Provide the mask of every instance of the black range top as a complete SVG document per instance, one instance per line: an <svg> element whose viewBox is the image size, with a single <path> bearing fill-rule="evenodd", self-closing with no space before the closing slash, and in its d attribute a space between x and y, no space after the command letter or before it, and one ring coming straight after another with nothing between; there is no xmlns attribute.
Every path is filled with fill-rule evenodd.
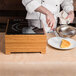
<svg viewBox="0 0 76 76"><path fill-rule="evenodd" d="M28 19L30 20L22 19L13 19L9 20L7 27L6 34L10 35L15 34L44 34L44 32L42 28L35 27L33 24L33 22L38 21L40 22L40 27L41 25L41 21L39 20L34 20ZM38 25L39 27L39 24Z"/></svg>
<svg viewBox="0 0 76 76"><path fill-rule="evenodd" d="M40 23L35 25L38 26L36 25L41 26L42 26L41 23L41 21L40 20L28 19L29 20L25 19L10 19L7 25L7 29L6 34L10 35L15 34L13 35L18 34L36 34L34 35L39 34L41 34L39 35L44 34L44 32L42 28L35 27L33 24L33 22L39 21L38 22ZM74 23L70 24L69 25L76 27L76 24ZM59 24L56 25L61 26Z"/></svg>

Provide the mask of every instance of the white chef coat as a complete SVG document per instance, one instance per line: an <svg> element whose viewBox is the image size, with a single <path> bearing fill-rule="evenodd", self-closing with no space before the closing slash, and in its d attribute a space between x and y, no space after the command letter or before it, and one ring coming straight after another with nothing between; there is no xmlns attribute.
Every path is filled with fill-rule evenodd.
<svg viewBox="0 0 76 76"><path fill-rule="evenodd" d="M48 10L52 12L52 15L53 13L56 20L57 18L57 14L59 13L60 9L60 4L62 6L63 10L67 12L68 13L70 11L74 11L73 2L73 0L22 0L22 2L25 7L27 11L26 19L41 19L43 22L46 28L48 26L46 22L46 20L45 15L38 12L35 12L35 11L38 7L43 6L48 9ZM57 23L57 20L56 21ZM38 25L38 27L39 27L39 26ZM55 27L56 27L56 26L55 25Z"/></svg>

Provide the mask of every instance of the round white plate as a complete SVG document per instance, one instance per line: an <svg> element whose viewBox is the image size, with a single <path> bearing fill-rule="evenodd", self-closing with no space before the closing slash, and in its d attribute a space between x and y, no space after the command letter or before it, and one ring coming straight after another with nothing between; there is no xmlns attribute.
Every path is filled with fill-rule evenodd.
<svg viewBox="0 0 76 76"><path fill-rule="evenodd" d="M70 38L66 38L56 37L52 37L54 38L50 38L48 41L48 44L53 47L59 49L71 49L76 47L76 41ZM70 42L72 44L67 48L60 48L60 46L62 39L64 39Z"/></svg>

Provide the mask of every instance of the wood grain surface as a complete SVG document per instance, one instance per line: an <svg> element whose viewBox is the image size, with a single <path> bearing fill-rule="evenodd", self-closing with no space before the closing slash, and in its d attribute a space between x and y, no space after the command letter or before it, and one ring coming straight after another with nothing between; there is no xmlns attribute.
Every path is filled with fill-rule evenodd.
<svg viewBox="0 0 76 76"><path fill-rule="evenodd" d="M5 35L5 44L6 54L10 54L12 52L37 52L46 53L46 35Z"/></svg>

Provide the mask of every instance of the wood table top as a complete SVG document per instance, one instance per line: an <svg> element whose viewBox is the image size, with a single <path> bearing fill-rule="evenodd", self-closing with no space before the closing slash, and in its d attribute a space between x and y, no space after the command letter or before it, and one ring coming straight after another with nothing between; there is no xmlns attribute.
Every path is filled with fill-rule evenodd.
<svg viewBox="0 0 76 76"><path fill-rule="evenodd" d="M30 63L28 62L33 63L38 63L36 62L41 63L55 63L53 62L57 63L55 62L60 63L58 62L62 63L65 62L69 62L73 63L74 62L75 64L76 60L76 48L74 48L70 50L64 50L66 51L60 50L53 48L47 44L46 49L46 54L34 53L13 53L9 55L4 54L5 49L4 48L4 36L5 34L4 33L0 33L0 63L6 62L10 62L11 64L11 62L16 63L21 63L19 62L24 63ZM50 39L48 38L55 36L52 34L47 34L47 39ZM73 39L76 40L76 36L74 36Z"/></svg>

